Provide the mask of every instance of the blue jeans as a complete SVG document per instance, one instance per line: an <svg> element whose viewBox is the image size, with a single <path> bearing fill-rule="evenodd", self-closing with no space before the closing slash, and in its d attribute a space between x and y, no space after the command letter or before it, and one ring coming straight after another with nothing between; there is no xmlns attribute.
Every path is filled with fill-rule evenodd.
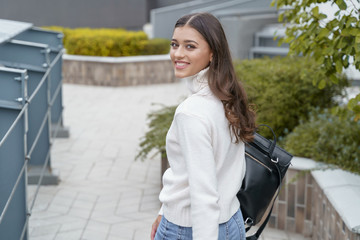
<svg viewBox="0 0 360 240"><path fill-rule="evenodd" d="M192 227L185 227L179 226L170 222L163 216L160 223L156 233L155 240L192 240ZM218 240L244 240L246 239L244 223L241 211L239 209L231 218L228 222L223 223L219 225L219 233Z"/></svg>

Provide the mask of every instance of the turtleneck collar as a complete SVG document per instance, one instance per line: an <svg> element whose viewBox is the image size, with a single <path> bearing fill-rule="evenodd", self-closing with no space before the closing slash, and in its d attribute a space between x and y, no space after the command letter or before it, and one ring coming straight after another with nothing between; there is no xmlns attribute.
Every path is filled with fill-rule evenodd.
<svg viewBox="0 0 360 240"><path fill-rule="evenodd" d="M196 93L205 88L208 87L208 82L207 75L209 68L210 67L207 67L194 75L184 78L184 79L186 82L187 87L190 91L192 95L193 94Z"/></svg>

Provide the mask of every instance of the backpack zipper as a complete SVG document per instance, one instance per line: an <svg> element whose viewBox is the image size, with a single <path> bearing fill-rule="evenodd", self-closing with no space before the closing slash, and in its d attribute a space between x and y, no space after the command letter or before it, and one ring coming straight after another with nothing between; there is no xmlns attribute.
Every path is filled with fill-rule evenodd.
<svg viewBox="0 0 360 240"><path fill-rule="evenodd" d="M248 153L246 151L245 154L261 165L267 169L271 172L273 171L267 166L263 163Z"/></svg>

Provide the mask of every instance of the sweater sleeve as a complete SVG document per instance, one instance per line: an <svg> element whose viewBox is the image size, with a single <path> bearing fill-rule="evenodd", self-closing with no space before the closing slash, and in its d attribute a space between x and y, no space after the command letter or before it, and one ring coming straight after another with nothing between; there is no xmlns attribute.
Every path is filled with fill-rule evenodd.
<svg viewBox="0 0 360 240"><path fill-rule="evenodd" d="M177 128L177 134L180 148L184 157L189 178L191 205L191 215L193 231L193 240L218 240L218 235L220 209L217 202L219 198L217 188L216 166L215 163L211 138L211 132L209 123L204 119L198 116L183 113L179 113L175 117Z"/></svg>

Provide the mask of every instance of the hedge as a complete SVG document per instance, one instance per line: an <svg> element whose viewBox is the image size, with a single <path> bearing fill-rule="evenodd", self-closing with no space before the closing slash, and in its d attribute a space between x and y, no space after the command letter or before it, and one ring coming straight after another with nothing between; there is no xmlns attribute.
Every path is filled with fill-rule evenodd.
<svg viewBox="0 0 360 240"><path fill-rule="evenodd" d="M339 78L339 84L330 84L321 89L313 85L324 78L327 82L331 82L319 66L313 59L302 57L277 57L275 58L266 58L240 61L235 64L236 74L243 83L249 98L250 102L255 104L257 109L257 123L271 126L280 141L298 125L300 121L309 119L309 113L315 108L323 109L332 107L338 104L335 99L336 96L342 96L343 90L348 84L347 80L344 75ZM268 130L262 133L267 137L273 136Z"/></svg>
<svg viewBox="0 0 360 240"><path fill-rule="evenodd" d="M83 28L69 29L71 28L64 28L56 26L52 26L48 27L44 27L47 29L64 32L63 44L68 54L79 55L102 56L110 56L114 57L125 56L148 55L165 54L169 53L170 44L170 40L164 39L151 39L150 41L144 31L127 31L123 29L111 29L101 28L97 29Z"/></svg>
<svg viewBox="0 0 360 240"><path fill-rule="evenodd" d="M314 111L310 116L310 120L296 127L285 139L285 148L295 155L310 158L314 160L323 162L360 174L360 121L354 121L355 114L345 109L343 110L347 113L341 116L333 114L330 110L327 109L322 111Z"/></svg>

